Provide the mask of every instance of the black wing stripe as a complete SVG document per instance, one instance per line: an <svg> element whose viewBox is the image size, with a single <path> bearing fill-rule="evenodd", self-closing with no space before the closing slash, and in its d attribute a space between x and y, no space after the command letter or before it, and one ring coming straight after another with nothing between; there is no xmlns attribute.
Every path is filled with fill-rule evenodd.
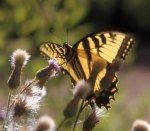
<svg viewBox="0 0 150 131"><path fill-rule="evenodd" d="M83 68L81 62L78 57L78 55L75 60L76 60L76 64L77 64L80 71L80 73L82 77L82 78L86 79L86 74L85 76L86 71L85 73L83 69L84 67Z"/></svg>
<svg viewBox="0 0 150 131"><path fill-rule="evenodd" d="M52 45L54 44L49 44L49 48L52 50L53 54L54 52Z"/></svg>
<svg viewBox="0 0 150 131"><path fill-rule="evenodd" d="M88 60L91 61L92 59L90 51L90 44L88 40L86 39L85 39L82 44L83 44L83 48L85 49L86 55Z"/></svg>
<svg viewBox="0 0 150 131"><path fill-rule="evenodd" d="M60 51L59 53L58 48L56 44L53 44L53 48L54 48L56 53L59 55L60 55Z"/></svg>
<svg viewBox="0 0 150 131"><path fill-rule="evenodd" d="M91 73L90 62L92 59L90 49L90 44L88 40L86 39L85 39L82 44L83 44L83 48L86 50L84 50L87 57L88 63L87 64L89 69L89 73L90 71Z"/></svg>
<svg viewBox="0 0 150 131"><path fill-rule="evenodd" d="M50 46L53 53L53 54L56 53L55 49L54 44L51 43L49 46Z"/></svg>
<svg viewBox="0 0 150 131"><path fill-rule="evenodd" d="M103 44L106 44L106 38L104 34L101 34L100 37Z"/></svg>
<svg viewBox="0 0 150 131"><path fill-rule="evenodd" d="M48 44L44 44L40 47L41 53L42 55L48 59L49 57L49 45Z"/></svg>
<svg viewBox="0 0 150 131"><path fill-rule="evenodd" d="M71 68L72 68L74 72L77 77L78 78L82 77L80 75L77 67L75 61L73 61L72 65L71 63Z"/></svg>
<svg viewBox="0 0 150 131"><path fill-rule="evenodd" d="M114 39L116 36L116 34L112 32L108 33L110 37L110 38Z"/></svg>
<svg viewBox="0 0 150 131"><path fill-rule="evenodd" d="M123 59L124 60L128 53L130 49L134 43L133 39L130 37L125 37L122 43L119 51L118 52L117 57L119 57Z"/></svg>
<svg viewBox="0 0 150 131"><path fill-rule="evenodd" d="M97 50L97 54L98 54L100 46L99 41L95 36L93 36L91 37L94 42L96 50Z"/></svg>

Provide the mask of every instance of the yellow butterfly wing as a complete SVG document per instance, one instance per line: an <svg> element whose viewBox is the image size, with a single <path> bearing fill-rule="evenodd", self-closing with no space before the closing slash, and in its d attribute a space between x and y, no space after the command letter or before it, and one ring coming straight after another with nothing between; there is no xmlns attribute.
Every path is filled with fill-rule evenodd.
<svg viewBox="0 0 150 131"><path fill-rule="evenodd" d="M59 65L64 65L64 67L67 62L64 53L65 55L65 51L61 45L54 43L46 41L44 42L43 42L40 48L41 56L42 54L45 58L50 59L51 58L56 59Z"/></svg>
<svg viewBox="0 0 150 131"><path fill-rule="evenodd" d="M116 69L114 68L114 64L116 60L124 60L133 44L134 44L134 40L133 37L127 35L119 32L102 32L104 33L100 33L89 35L78 41L73 47L74 48L70 48L67 52L72 52L72 56L68 59L69 55L64 55L67 53L66 52L63 45L63 47L57 44L51 43L44 43L41 47L40 49L42 53L43 54L51 58L56 58L58 62L70 76L72 79L74 84L80 80L83 79L88 80L91 85L92 90L96 94L94 98L98 106L100 106L104 105L106 108L109 107L109 101L117 90L116 84L118 80L115 74L116 73Z"/></svg>
<svg viewBox="0 0 150 131"><path fill-rule="evenodd" d="M86 50L84 51L88 54L92 54L90 53L96 54L103 58L110 63L112 63L115 58L117 57L124 60L128 53L130 48L131 48L134 42L133 36L132 38L131 36L118 32L102 32L104 33L99 33L91 35L88 36L82 39L74 45L73 49L74 48L76 50ZM89 59L90 59L90 55L87 55Z"/></svg>
<svg viewBox="0 0 150 131"><path fill-rule="evenodd" d="M40 48L41 55L45 57L47 59L54 59L58 62L56 63L61 66L64 70L72 79L72 81L74 84L75 85L77 81L79 81L81 79L81 75L79 74L83 73L79 70L81 70L79 66L77 65L79 65L76 60L77 59L71 58L70 60L68 53L68 52L72 50L70 46L69 51L66 52L65 48L62 46L58 44L52 42L48 42L46 41L44 42L43 42Z"/></svg>
<svg viewBox="0 0 150 131"><path fill-rule="evenodd" d="M86 79L89 79L89 81L94 81L95 84L93 88L94 88L94 91L99 91L101 87L102 88L108 88L111 84L113 77L115 77L115 71L112 71L115 69L112 69L112 63L117 59L124 60L128 53L134 42L133 38L125 34L118 32L102 32L104 33L99 33L87 36L86 37L82 39L74 45L73 49L77 52L77 56L79 57L81 64L82 62L82 61L86 61L86 63L84 62L84 71L86 74ZM93 75L93 71L97 73L95 77L90 80ZM101 83L100 83L102 79L104 79L102 85L109 85L107 86L101 86ZM110 80L107 80L107 78L103 78L107 76L107 77L111 77ZM97 68L101 66L102 65L101 71ZM105 74L108 74L108 72L111 72L111 76ZM108 69L108 65L110 69Z"/></svg>
<svg viewBox="0 0 150 131"><path fill-rule="evenodd" d="M73 48L77 54L77 56L81 63L84 61L84 64L82 64L84 69L84 73L86 74L86 78L90 83L93 89L93 92L96 94L94 98L98 106L104 106L109 109L109 100L114 98L114 94L117 90L116 83L117 85L118 80L116 76L116 70L114 67L114 64L118 64L116 66L120 67L120 63L115 62L124 60L133 44L135 43L134 39L130 36L119 32L102 32L104 33L99 33L87 36L76 43Z"/></svg>

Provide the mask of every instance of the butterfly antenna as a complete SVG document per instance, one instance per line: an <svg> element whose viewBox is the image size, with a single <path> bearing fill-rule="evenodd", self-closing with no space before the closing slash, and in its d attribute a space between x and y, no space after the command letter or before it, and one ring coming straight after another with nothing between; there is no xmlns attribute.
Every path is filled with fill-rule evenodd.
<svg viewBox="0 0 150 131"><path fill-rule="evenodd" d="M68 35L69 31L68 27L66 30L67 36L67 44L69 44Z"/></svg>

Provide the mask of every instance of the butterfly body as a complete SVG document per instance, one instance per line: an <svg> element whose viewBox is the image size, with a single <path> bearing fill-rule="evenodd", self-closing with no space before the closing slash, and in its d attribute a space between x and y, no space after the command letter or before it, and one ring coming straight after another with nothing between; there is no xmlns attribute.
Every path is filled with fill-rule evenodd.
<svg viewBox="0 0 150 131"><path fill-rule="evenodd" d="M75 84L82 79L83 79L89 82L91 86L92 93L96 102L99 107L102 106L109 107L109 100L114 98L113 96L116 91L117 91L116 84L118 80L116 76L116 72L119 68L120 67L120 63L124 60L128 53L134 42L133 38L132 37L122 33L118 32L104 32L102 33L98 33L90 35L88 35L82 39L77 42L72 48L69 44L65 44L62 46L54 43L48 42L44 42L41 47L40 49L42 54L50 58L55 58L58 62L58 64L62 66L64 70L72 78L72 82Z"/></svg>

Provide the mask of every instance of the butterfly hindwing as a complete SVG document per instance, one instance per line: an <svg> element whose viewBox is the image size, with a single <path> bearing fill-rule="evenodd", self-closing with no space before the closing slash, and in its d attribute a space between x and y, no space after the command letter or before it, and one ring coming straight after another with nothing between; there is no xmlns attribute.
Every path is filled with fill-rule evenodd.
<svg viewBox="0 0 150 131"><path fill-rule="evenodd" d="M102 105L103 106L107 109L110 108L110 100L113 99L114 101L115 97L114 99L114 94L118 91L117 86L117 84L118 80L116 76L114 76L113 81L111 83L111 85L110 85L108 90L102 90L101 93L100 91L98 95L95 95L94 100L95 98L95 101L99 108L100 106L100 109Z"/></svg>

